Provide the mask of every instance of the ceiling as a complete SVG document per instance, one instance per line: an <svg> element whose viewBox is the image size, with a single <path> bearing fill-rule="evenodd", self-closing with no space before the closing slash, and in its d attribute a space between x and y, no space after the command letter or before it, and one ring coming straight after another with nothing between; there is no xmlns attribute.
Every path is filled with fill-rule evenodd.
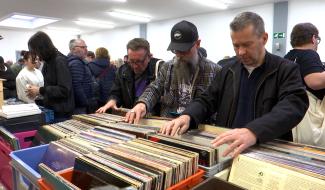
<svg viewBox="0 0 325 190"><path fill-rule="evenodd" d="M222 11L217 9L201 5L189 0L129 0L125 3L118 2L115 0L0 0L0 19L14 12L19 13L58 18L61 20L47 26L56 27L64 27L81 29L82 33L87 33L101 30L93 27L80 26L74 23L78 18L99 19L97 20L107 21L115 23L116 27L120 27L137 24L137 22L123 20L112 17L105 12L115 9L119 9L143 13L151 16L153 21L163 20L168 19L194 15ZM228 9L232 9L249 6L275 2L280 0L218 0L225 2L230 5ZM15 28L5 28L7 29L22 30Z"/></svg>

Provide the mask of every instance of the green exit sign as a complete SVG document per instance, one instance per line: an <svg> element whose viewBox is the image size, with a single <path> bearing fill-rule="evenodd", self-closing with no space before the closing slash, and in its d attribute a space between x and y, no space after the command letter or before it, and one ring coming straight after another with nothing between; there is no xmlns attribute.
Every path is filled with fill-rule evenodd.
<svg viewBox="0 0 325 190"><path fill-rule="evenodd" d="M273 38L276 39L285 38L285 32L278 32L280 33L275 33L273 34Z"/></svg>

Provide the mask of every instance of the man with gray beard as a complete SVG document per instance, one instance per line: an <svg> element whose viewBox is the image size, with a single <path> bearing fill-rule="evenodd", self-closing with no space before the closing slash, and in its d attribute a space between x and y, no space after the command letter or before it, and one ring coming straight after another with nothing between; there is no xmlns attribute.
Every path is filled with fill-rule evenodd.
<svg viewBox="0 0 325 190"><path fill-rule="evenodd" d="M192 23L187 21L181 21L173 26L171 33L171 41L168 50L172 51L176 56L170 61L165 63L160 69L156 80L150 84L144 92L139 98L135 106L126 115L125 121L131 123L138 123L140 119L150 112L155 105L159 102L161 103L160 116L165 117L175 117L181 114L192 99L201 95L213 80L217 71L220 70L220 66L205 58L199 51L201 39L200 41L196 26Z"/></svg>

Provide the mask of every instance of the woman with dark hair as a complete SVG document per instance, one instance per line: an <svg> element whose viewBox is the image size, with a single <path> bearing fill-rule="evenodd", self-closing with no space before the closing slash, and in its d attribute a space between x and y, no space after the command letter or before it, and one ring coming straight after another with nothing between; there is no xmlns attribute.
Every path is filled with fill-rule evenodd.
<svg viewBox="0 0 325 190"><path fill-rule="evenodd" d="M22 54L24 62L25 67L21 70L16 78L16 83L17 93L18 99L19 99L27 103L34 103L36 97L32 98L32 99L27 96L26 91L29 86L32 85L40 87L44 86L44 80L41 71L36 68L36 61L33 61L31 53L28 51L24 51Z"/></svg>
<svg viewBox="0 0 325 190"><path fill-rule="evenodd" d="M3 81L4 93L4 99L13 98L11 97L16 97L16 89L15 80L15 76L11 69L8 65L4 63L4 61L3 57L0 56L0 77L1 79L5 79L5 81Z"/></svg>
<svg viewBox="0 0 325 190"><path fill-rule="evenodd" d="M40 87L32 85L28 86L27 93L30 98L34 98L40 94L43 98L42 105L47 108L54 110L54 116L56 121L61 121L70 118L72 114L74 107L74 99L72 87L72 81L68 66L67 59L64 55L57 50L53 44L50 38L46 33L39 31L30 38L28 42L28 46L34 61L37 55L44 64L42 71L44 78L44 87Z"/></svg>

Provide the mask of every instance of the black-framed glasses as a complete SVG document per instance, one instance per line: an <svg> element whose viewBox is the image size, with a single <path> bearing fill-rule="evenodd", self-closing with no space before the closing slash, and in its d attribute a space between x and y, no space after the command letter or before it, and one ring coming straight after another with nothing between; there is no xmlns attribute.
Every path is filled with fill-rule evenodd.
<svg viewBox="0 0 325 190"><path fill-rule="evenodd" d="M147 53L142 60L132 60L128 59L128 63L132 65L140 65L144 63L148 55Z"/></svg>
<svg viewBox="0 0 325 190"><path fill-rule="evenodd" d="M316 38L317 42L317 44L320 44L321 40L321 39L318 35Z"/></svg>
<svg viewBox="0 0 325 190"><path fill-rule="evenodd" d="M86 46L74 46L76 47L83 48L81 49L86 49L88 47Z"/></svg>

